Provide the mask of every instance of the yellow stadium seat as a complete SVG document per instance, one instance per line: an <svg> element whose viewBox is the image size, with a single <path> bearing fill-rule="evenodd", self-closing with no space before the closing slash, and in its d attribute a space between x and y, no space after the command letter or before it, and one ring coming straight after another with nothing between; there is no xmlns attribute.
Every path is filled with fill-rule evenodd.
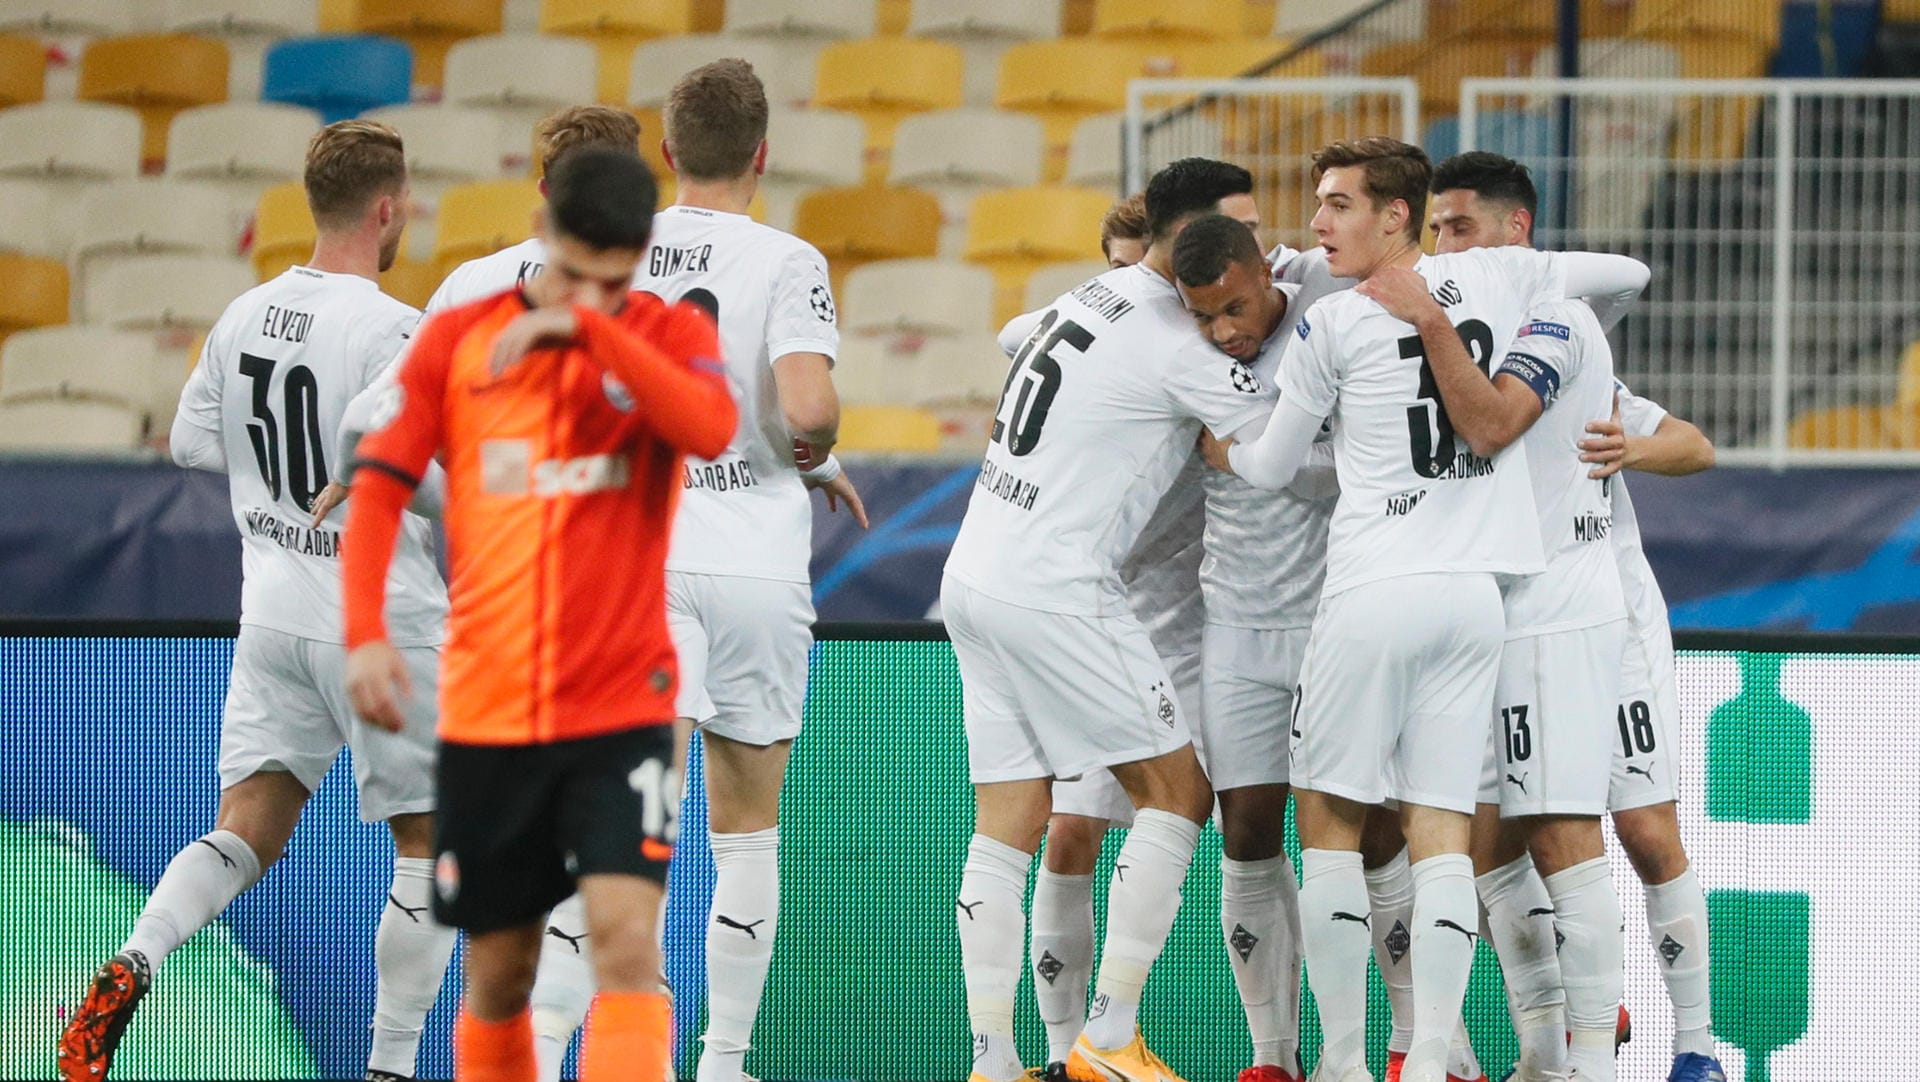
<svg viewBox="0 0 1920 1082"><path fill-rule="evenodd" d="M1174 49L1179 78L1233 78L1253 71L1292 49L1292 42L1279 38L1241 38L1205 43L1190 43ZM1325 56L1317 50L1308 50L1273 69L1260 71L1260 78L1318 78L1327 74Z"/></svg>
<svg viewBox="0 0 1920 1082"><path fill-rule="evenodd" d="M69 273L63 261L10 253L0 253L0 281L7 282L8 288L0 292L0 342L15 331L36 327L63 324L69 320Z"/></svg>
<svg viewBox="0 0 1920 1082"><path fill-rule="evenodd" d="M1096 6L1096 0L1063 0L1060 12L1060 34L1065 37L1078 37L1088 35L1092 29Z"/></svg>
<svg viewBox="0 0 1920 1082"><path fill-rule="evenodd" d="M1902 357L1899 370L1896 397L1897 404L1903 407L1920 406L1920 339L1908 345Z"/></svg>
<svg viewBox="0 0 1920 1082"><path fill-rule="evenodd" d="M1822 409L1805 412L1794 418L1788 429L1788 446L1797 449L1849 450L1891 450L1901 447L1901 437L1912 433L1911 410L1898 406L1869 405Z"/></svg>
<svg viewBox="0 0 1920 1082"><path fill-rule="evenodd" d="M1179 3L1168 3L1163 0L1096 0L1090 33L1095 37L1163 41L1174 38L1205 41L1235 35L1240 25L1244 0L1183 0Z"/></svg>
<svg viewBox="0 0 1920 1082"><path fill-rule="evenodd" d="M256 206L251 245L248 254L259 280L263 282L279 275L292 266L303 263L310 257L317 239L317 229L310 212L302 182L290 182L271 187L262 194Z"/></svg>
<svg viewBox="0 0 1920 1082"><path fill-rule="evenodd" d="M1389 44L1373 49L1361 59L1362 76L1389 76L1412 75L1420 86L1422 118L1452 115L1459 111L1459 84L1462 79L1521 77L1531 74L1533 61L1543 42L1537 37L1487 37L1432 46L1422 43Z"/></svg>
<svg viewBox="0 0 1920 1082"><path fill-rule="evenodd" d="M1550 36L1557 33L1558 0L1428 0L1428 32L1433 40L1469 35L1531 35ZM1591 34L1582 18L1582 36Z"/></svg>
<svg viewBox="0 0 1920 1082"><path fill-rule="evenodd" d="M183 33L124 36L97 40L88 45L82 56L76 97L82 100L131 106L140 112L143 129L143 162L152 169L165 160L167 133L173 116L184 108L227 100L229 55L223 43Z"/></svg>
<svg viewBox="0 0 1920 1082"><path fill-rule="evenodd" d="M844 451L925 453L939 450L942 436L940 422L936 416L927 411L901 406L877 405L849 405L842 408L837 448Z"/></svg>
<svg viewBox="0 0 1920 1082"><path fill-rule="evenodd" d="M875 17L875 33L880 36L898 36L905 33L911 19L913 5L912 0L878 0Z"/></svg>
<svg viewBox="0 0 1920 1082"><path fill-rule="evenodd" d="M501 32L503 23L502 0L356 0L352 13L352 29L357 32L382 34L406 41L413 51L413 81L416 86L441 87L447 51L454 43L465 38Z"/></svg>
<svg viewBox="0 0 1920 1082"><path fill-rule="evenodd" d="M529 180L501 180L462 185L448 190L438 207L433 261L442 278L459 264L530 238L536 213L544 202L536 183Z"/></svg>
<svg viewBox="0 0 1920 1082"><path fill-rule="evenodd" d="M1062 174L1074 126L1088 116L1125 109L1127 81L1139 71L1139 52L1119 42L1075 40L1024 42L1009 49L1002 60L995 102L998 107L1037 116L1045 126L1049 157L1043 176L1055 179Z"/></svg>
<svg viewBox="0 0 1920 1082"><path fill-rule="evenodd" d="M1920 0L1882 0L1882 20L1887 23L1911 23L1920 22Z"/></svg>
<svg viewBox="0 0 1920 1082"><path fill-rule="evenodd" d="M707 7L692 0L542 0L539 27L542 32L564 34L585 38L594 44L598 57L596 98L601 102L615 105L626 100L631 60L635 47L649 39L711 29L695 23L703 21L708 13L695 9Z"/></svg>
<svg viewBox="0 0 1920 1082"><path fill-rule="evenodd" d="M861 185L817 190L802 197L794 209L794 233L816 246L828 260L836 294L844 274L858 266L878 260L935 256L941 221L940 203L933 195L917 189L876 185Z"/></svg>
<svg viewBox="0 0 1920 1082"><path fill-rule="evenodd" d="M382 290L399 300L416 308L423 308L443 278L432 261L407 258L403 256L386 271L381 273L379 281Z"/></svg>
<svg viewBox="0 0 1920 1082"><path fill-rule="evenodd" d="M1683 99L1675 113L1671 153L1678 161L1707 167L1743 158L1748 137L1758 114L1759 98L1714 95ZM1688 79L1755 79L1765 74L1769 53L1768 47L1749 39L1710 34L1696 34L1668 40L1679 56L1681 77Z"/></svg>
<svg viewBox="0 0 1920 1082"><path fill-rule="evenodd" d="M20 35L0 34L0 109L43 99L47 65L46 46L36 39Z"/></svg>
<svg viewBox="0 0 1920 1082"><path fill-rule="evenodd" d="M1627 33L1635 37L1667 39L1706 35L1727 39L1742 39L1772 49L1780 40L1781 0L1636 0L1632 7Z"/></svg>
<svg viewBox="0 0 1920 1082"><path fill-rule="evenodd" d="M866 125L866 177L876 180L884 177L896 127L901 118L915 113L959 107L962 100L964 56L960 48L944 42L903 38L877 38L833 44L820 53L813 106L840 110L861 117Z"/></svg>
<svg viewBox="0 0 1920 1082"><path fill-rule="evenodd" d="M1099 256L1100 222L1114 200L1110 192L1089 188L1035 186L988 192L976 198L970 211L964 259L993 271L996 283L995 321L1002 323L1021 312L1025 282L1037 268L1054 263L1087 260Z"/></svg>

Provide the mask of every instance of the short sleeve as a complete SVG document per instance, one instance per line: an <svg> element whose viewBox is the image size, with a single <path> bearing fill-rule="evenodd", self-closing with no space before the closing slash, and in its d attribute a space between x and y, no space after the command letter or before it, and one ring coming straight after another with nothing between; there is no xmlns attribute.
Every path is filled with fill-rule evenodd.
<svg viewBox="0 0 1920 1082"><path fill-rule="evenodd" d="M369 335L362 352L364 364L359 385L364 388L376 383L383 373L393 368L409 347L413 335L419 328L422 317L418 311L406 306L399 306L369 329Z"/></svg>
<svg viewBox="0 0 1920 1082"><path fill-rule="evenodd" d="M796 248L785 258L776 274L774 292L768 312L766 337L769 362L793 353L819 353L833 360L837 355L839 340L836 309L825 261L816 249L809 245Z"/></svg>
<svg viewBox="0 0 1920 1082"><path fill-rule="evenodd" d="M1183 348L1177 353L1164 378L1164 386L1179 413L1199 420L1215 433L1230 433L1270 412L1275 398L1273 391L1249 368L1204 342L1196 342Z"/></svg>
<svg viewBox="0 0 1920 1082"><path fill-rule="evenodd" d="M453 353L463 321L444 315L430 319L421 327L412 348L396 368L394 377L375 390L367 419L368 431L358 446L356 466L380 469L417 486L442 442L445 391Z"/></svg>
<svg viewBox="0 0 1920 1082"><path fill-rule="evenodd" d="M1322 419L1333 413L1337 400L1339 377L1334 362L1334 349L1329 328L1311 310L1298 321L1294 332L1295 340L1288 345L1279 365L1280 396Z"/></svg>
<svg viewBox="0 0 1920 1082"><path fill-rule="evenodd" d="M1616 379L1615 384L1618 408L1625 433L1637 437L1653 436L1669 412L1659 403L1634 393L1623 383Z"/></svg>
<svg viewBox="0 0 1920 1082"><path fill-rule="evenodd" d="M1551 406L1562 386L1576 377L1583 345L1572 340L1576 330L1560 313L1549 309L1536 309L1521 324L1507 354L1496 371L1496 375L1508 375L1520 380L1540 399L1543 409Z"/></svg>

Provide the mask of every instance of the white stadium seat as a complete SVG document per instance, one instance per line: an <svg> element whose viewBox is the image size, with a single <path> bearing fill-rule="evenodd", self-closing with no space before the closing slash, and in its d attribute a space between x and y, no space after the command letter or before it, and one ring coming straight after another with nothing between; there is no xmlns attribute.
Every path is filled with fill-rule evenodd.
<svg viewBox="0 0 1920 1082"><path fill-rule="evenodd" d="M770 38L727 34L688 34L645 42L635 49L630 68L628 104L651 109L661 108L671 87L688 71L720 58L740 58L750 63L765 85L770 104L776 107L801 105L811 99L815 81L817 56L823 44L818 40ZM658 139L659 133L643 133L643 137Z"/></svg>
<svg viewBox="0 0 1920 1082"><path fill-rule="evenodd" d="M23 105L0 111L0 175L66 177L98 180L135 176L139 172L142 140L140 116L135 110L122 106L88 102L60 101Z"/></svg>
<svg viewBox="0 0 1920 1082"><path fill-rule="evenodd" d="M1119 190L1122 181L1123 167L1122 157L1123 114L1113 113L1089 117L1075 125L1070 141L1064 182L1070 184Z"/></svg>
<svg viewBox="0 0 1920 1082"><path fill-rule="evenodd" d="M0 403L43 398L83 398L115 402L144 411L148 406L157 354L150 335L75 324L22 331L9 337L0 353Z"/></svg>
<svg viewBox="0 0 1920 1082"><path fill-rule="evenodd" d="M929 259L903 259L873 262L854 269L847 276L841 298L842 328L854 335L885 335L962 336L992 330L994 280L990 271L964 262Z"/></svg>
<svg viewBox="0 0 1920 1082"><path fill-rule="evenodd" d="M724 26L727 32L735 34L833 39L862 39L875 34L875 0L727 0Z"/></svg>
<svg viewBox="0 0 1920 1082"><path fill-rule="evenodd" d="M992 334L976 332L967 336L927 338L914 350L896 350L889 358L889 383L895 388L893 401L924 407L961 404L986 405L997 401L1007 378L1009 361Z"/></svg>
<svg viewBox="0 0 1920 1082"><path fill-rule="evenodd" d="M272 184L302 178L306 151L321 122L315 112L297 106L265 102L230 102L185 109L174 117L169 133L167 175L171 177L220 180L243 179Z"/></svg>
<svg viewBox="0 0 1920 1082"><path fill-rule="evenodd" d="M48 399L0 405L0 451L36 451L50 453L115 453L135 451L139 447L143 426L143 412L122 404L79 399Z"/></svg>
<svg viewBox="0 0 1920 1082"><path fill-rule="evenodd" d="M530 154L533 127L542 117L562 107L590 103L596 99L597 54L594 45L582 39L554 35L508 34L473 37L457 42L447 52L443 103L481 108L495 114L500 123L500 152L503 169L520 171Z"/></svg>
<svg viewBox="0 0 1920 1082"><path fill-rule="evenodd" d="M113 182L90 190L82 202L82 217L68 257L77 264L102 253L196 252L233 255L237 238L227 232L227 201L218 189L173 179L145 178Z"/></svg>
<svg viewBox="0 0 1920 1082"><path fill-rule="evenodd" d="M245 259L198 255L161 254L114 260L89 282L82 311L86 323L125 329L175 329L204 330L211 326L231 301L256 284L254 270Z"/></svg>
<svg viewBox="0 0 1920 1082"><path fill-rule="evenodd" d="M54 186L41 181L20 178L0 177L0 206L6 207L6 213L0 215L0 251L64 259L64 247L56 250L49 224L56 195Z"/></svg>
<svg viewBox="0 0 1920 1082"><path fill-rule="evenodd" d="M808 190L857 184L861 177L865 130L860 118L830 110L799 110L776 108L770 111L767 139L769 145L767 167L759 188L765 199L767 223L782 230L790 229L797 200Z"/></svg>
<svg viewBox="0 0 1920 1082"><path fill-rule="evenodd" d="M0 0L0 31L22 31L52 36L105 36L135 29L135 0Z"/></svg>
<svg viewBox="0 0 1920 1082"><path fill-rule="evenodd" d="M939 2L920 0L913 4L907 31L909 35L956 40L971 38L994 38L1013 41L1049 39L1059 35L1061 22L1061 0L943 0Z"/></svg>
<svg viewBox="0 0 1920 1082"><path fill-rule="evenodd" d="M933 193L941 202L943 216L941 253L956 256L964 245L968 208L974 196L990 189L1033 185L1040 181L1044 151L1043 124L1030 116L987 108L964 108L912 115L902 120L896 132L888 183L914 187Z"/></svg>
<svg viewBox="0 0 1920 1082"><path fill-rule="evenodd" d="M1023 310L1030 312L1052 304L1058 297L1110 269L1106 263L1094 260L1055 264L1039 269L1029 278L1024 290Z"/></svg>

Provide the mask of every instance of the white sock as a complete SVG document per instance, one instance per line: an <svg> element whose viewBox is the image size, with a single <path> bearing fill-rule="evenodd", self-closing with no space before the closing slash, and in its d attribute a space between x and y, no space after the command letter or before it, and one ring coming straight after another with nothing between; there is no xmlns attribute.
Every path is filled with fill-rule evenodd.
<svg viewBox="0 0 1920 1082"><path fill-rule="evenodd" d="M168 865L121 950L141 953L155 972L168 955L200 929L213 922L235 898L260 878L262 870L257 856L241 838L229 831L217 830L204 835L178 852Z"/></svg>
<svg viewBox="0 0 1920 1082"><path fill-rule="evenodd" d="M1414 885L1407 851L1404 847L1390 861L1378 868L1365 870L1371 918L1373 960L1387 991L1391 1013L1391 1030L1387 1046L1390 1052L1406 1053L1411 1047L1413 1026L1411 945L1414 902Z"/></svg>
<svg viewBox="0 0 1920 1082"><path fill-rule="evenodd" d="M1585 1082L1612 1082L1615 1076L1614 1037L1624 980L1624 949L1621 906L1614 890L1606 858L1599 857L1548 876L1545 881L1556 911L1558 927L1564 939L1559 951L1566 997L1566 1012L1570 1028L1569 1065L1573 1074Z"/></svg>
<svg viewBox="0 0 1920 1082"><path fill-rule="evenodd" d="M1471 862L1464 853L1432 856L1412 865L1415 895L1412 942L1413 968L1414 1034L1402 1074L1404 1082L1442 1082L1460 1017L1477 941L1478 917Z"/></svg>
<svg viewBox="0 0 1920 1082"><path fill-rule="evenodd" d="M1297 991L1301 962L1297 925L1298 890L1290 863L1284 853L1271 859L1245 862L1222 858L1221 923L1234 980L1249 1024L1254 1066L1269 1065L1291 1073L1295 1068L1298 1045L1298 1014Z"/></svg>
<svg viewBox="0 0 1920 1082"><path fill-rule="evenodd" d="M389 898L379 920L375 943L377 986L368 1069L411 1078L416 1074L416 1059L424 1023L437 998L457 937L456 931L435 921L432 915L433 861L428 858L396 858Z"/></svg>
<svg viewBox="0 0 1920 1082"><path fill-rule="evenodd" d="M596 988L583 899L575 893L550 911L530 1002L539 1082L559 1082L565 1057L575 1033L586 1019Z"/></svg>
<svg viewBox="0 0 1920 1082"><path fill-rule="evenodd" d="M1471 1039L1462 1015L1458 1022L1450 1045L1446 1071L1448 1075L1458 1078L1481 1079L1485 1072L1472 1046Z"/></svg>
<svg viewBox="0 0 1920 1082"><path fill-rule="evenodd" d="M1093 971L1093 940L1092 875L1064 875L1042 867L1038 872L1032 898L1030 954L1039 1013L1047 1031L1048 1063L1065 1062L1085 1023L1088 987Z"/></svg>
<svg viewBox="0 0 1920 1082"><path fill-rule="evenodd" d="M1646 910L1651 942L1661 963L1661 972L1673 1005L1675 1025L1674 1054L1696 1053L1711 1056L1716 1052L1711 1029L1709 921L1705 894L1691 868L1667 883L1645 886Z"/></svg>
<svg viewBox="0 0 1920 1082"><path fill-rule="evenodd" d="M716 873L711 914L706 931L708 1021L697 1071L697 1082L739 1082L760 1004L773 950L779 909L778 827L751 833L710 835Z"/></svg>
<svg viewBox="0 0 1920 1082"><path fill-rule="evenodd" d="M1552 901L1529 856L1523 856L1475 880L1486 915L1486 926L1504 977L1520 1051L1519 1076L1533 1079L1547 1073L1563 1074L1567 1071L1565 1002L1555 930L1555 916Z"/></svg>
<svg viewBox="0 0 1920 1082"><path fill-rule="evenodd" d="M972 837L956 903L955 918L960 940L970 1025L974 1043L973 1073L995 1082L1010 1082L1024 1074L1013 1033L1014 999L1022 967L1025 923L1022 902L1031 855L977 833Z"/></svg>
<svg viewBox="0 0 1920 1082"><path fill-rule="evenodd" d="M1353 1069L1364 1069L1367 1004L1367 959L1371 943L1367 888L1360 855L1356 852L1304 849L1301 854L1302 879L1300 893L1304 953L1309 983L1318 1009L1324 1039L1318 1076L1337 1080Z"/></svg>
<svg viewBox="0 0 1920 1082"><path fill-rule="evenodd" d="M1132 1041L1137 1025L1138 1007L1150 968L1163 948L1181 902L1181 889L1199 838L1200 824L1176 814L1156 809L1140 809L1117 856L1108 903L1107 934L1102 949L1092 1011L1085 1030L1088 1041L1098 1049L1120 1048Z"/></svg>

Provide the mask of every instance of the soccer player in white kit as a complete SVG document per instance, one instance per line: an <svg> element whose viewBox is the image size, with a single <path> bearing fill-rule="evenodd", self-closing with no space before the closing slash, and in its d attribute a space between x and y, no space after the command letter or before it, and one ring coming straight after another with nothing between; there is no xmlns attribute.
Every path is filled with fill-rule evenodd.
<svg viewBox="0 0 1920 1082"><path fill-rule="evenodd" d="M831 508L842 502L865 525L858 495L830 452L838 431L839 403L830 375L839 340L826 260L810 243L752 220L747 213L766 163L767 102L762 82L745 60L722 59L693 70L675 84L665 106L665 154L678 179L678 202L656 214L651 247L634 288L702 305L716 317L740 422L726 453L711 461L689 458L667 566L669 625L681 664L680 722L699 727L716 878L706 933L707 1026L698 1067L698 1082L739 1082L773 951L779 912L779 796L794 739L801 727L813 617L810 585L811 487L825 490Z"/></svg>
<svg viewBox="0 0 1920 1082"><path fill-rule="evenodd" d="M1647 889L1650 938L1660 955L1675 1013L1674 1082L1704 1082L1720 1070L1710 1030L1704 893L1692 874L1679 838L1673 753L1678 713L1664 600L1644 558L1624 478L1613 475L1624 465L1673 474L1696 472L1712 465L1712 445L1699 430L1610 379L1609 412L1617 399L1619 419L1591 418L1584 428L1603 437L1580 442L1584 460L1607 459L1602 467L1569 475L1576 491L1603 482L1612 491L1606 505L1586 511L1597 521L1611 519L1605 546L1617 570L1627 623L1615 694L1602 700L1611 717L1598 719L1613 767L1605 805L1614 815L1617 834ZM1494 245L1529 246L1537 194L1524 166L1497 155L1471 151L1443 162L1435 171L1432 219L1441 252ZM1503 969L1521 968L1508 979L1516 993L1552 1003L1562 974L1588 961L1580 952L1555 951L1529 914L1544 904L1533 860L1506 847L1494 869L1480 867L1479 883ZM1543 341L1543 354L1576 353L1611 360L1600 323L1583 303L1568 302L1581 310L1565 313L1574 334L1559 344ZM1549 1015L1532 1035L1518 1022L1523 1040L1522 1076L1528 1075L1527 1051L1553 1053L1560 1045L1560 1020ZM1593 1029L1603 1028L1601 1003L1583 1004L1582 973L1568 972L1565 999L1568 1013L1586 1009ZM1559 455L1584 434L1560 425L1552 440ZM1564 928L1568 916L1557 897L1551 902ZM1538 450L1529 451L1536 472L1543 466ZM1611 1048L1594 1033L1587 1043ZM1608 972L1618 972L1617 959L1610 957Z"/></svg>
<svg viewBox="0 0 1920 1082"><path fill-rule="evenodd" d="M1207 440L1208 459L1270 489L1290 483L1326 419L1332 417L1340 493L1329 535L1329 568L1297 695L1291 762L1303 848L1302 920L1309 974L1326 1039L1316 1077L1333 1082L1368 1078L1364 1057L1368 897L1358 849L1367 806L1396 798L1411 852L1414 878L1414 1038L1402 1076L1412 1082L1440 1082L1465 991L1478 923L1467 837L1505 630L1497 575L1538 573L1544 564L1522 447L1486 458L1456 445L1419 336L1364 294L1365 280L1386 267L1411 267L1423 277L1465 341L1484 362L1502 356L1531 304L1597 277L1644 283L1646 268L1622 257L1573 257L1493 251L1427 258L1417 248L1431 168L1421 150L1382 136L1326 147L1315 156L1321 207L1312 222L1334 275L1364 279L1358 290L1323 298L1304 322L1280 375L1280 404L1255 442Z"/></svg>
<svg viewBox="0 0 1920 1082"><path fill-rule="evenodd" d="M435 696L447 595L434 558L430 523L408 515L390 578L394 637L412 677L402 730L390 733L356 719L345 696L339 520L307 526L311 506L340 463L328 461L347 402L395 360L420 313L380 292L376 276L392 264L407 215L408 186L402 142L391 127L348 120L323 128L308 149L304 186L319 233L312 259L236 298L211 329L171 430L172 455L179 465L229 474L232 511L243 541L243 612L222 720L219 772L222 788L215 828L173 857L121 950L103 966L63 1036L59 1061L62 1078L95 1082L107 1076L114 1048L154 972L171 952L212 921L280 856L309 797L344 747L352 747L361 819L388 822L396 845L394 876L375 942L378 985L367 1079L410 1078L424 1021L438 994L455 936L430 918Z"/></svg>
<svg viewBox="0 0 1920 1082"><path fill-rule="evenodd" d="M1118 569L1189 460L1201 423L1234 429L1269 410L1258 384L1197 335L1171 281L1169 241L1185 220L1214 209L1238 167L1191 158L1163 169L1146 191L1152 241L1142 265L1108 272L1076 288L1045 309L1010 369L980 476L946 567L941 600L960 670L977 819L955 906L974 1047L972 1077L981 1082L1010 1082L1022 1073L1011 1026L1022 962L1025 877L1049 815L1051 781L1110 767L1136 806L1135 820L1117 860L1092 1014L1067 1060L1068 1076L1088 1082L1157 1082L1173 1073L1147 1049L1136 1022L1141 992L1177 912L1180 888L1212 799L1169 675L1129 603Z"/></svg>

